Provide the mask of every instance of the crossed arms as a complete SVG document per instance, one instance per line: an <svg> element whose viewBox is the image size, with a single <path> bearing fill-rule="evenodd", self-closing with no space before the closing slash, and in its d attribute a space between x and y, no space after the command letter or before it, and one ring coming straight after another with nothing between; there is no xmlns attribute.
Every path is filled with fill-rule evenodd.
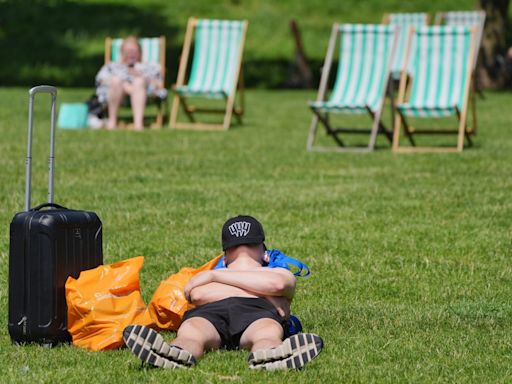
<svg viewBox="0 0 512 384"><path fill-rule="evenodd" d="M201 305L231 297L261 297L270 301L276 308L281 316L288 317L290 309L290 304L295 292L295 277L291 272L283 268L260 268L253 270L240 270L228 269L204 271L191 279L185 288L185 295L190 302L196 305Z"/></svg>

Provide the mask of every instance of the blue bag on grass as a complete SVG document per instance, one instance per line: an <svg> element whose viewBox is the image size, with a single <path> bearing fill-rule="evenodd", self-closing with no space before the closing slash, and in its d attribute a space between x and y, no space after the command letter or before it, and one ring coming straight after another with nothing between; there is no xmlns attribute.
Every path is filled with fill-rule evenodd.
<svg viewBox="0 0 512 384"><path fill-rule="evenodd" d="M308 266L300 261L286 255L277 249L272 249L270 250L266 250L264 258L263 266L270 268L278 268L278 267L287 269L291 272L296 276L301 277L307 277L311 274ZM225 256L223 256L216 265L213 269L217 269L226 268L225 261Z"/></svg>
<svg viewBox="0 0 512 384"><path fill-rule="evenodd" d="M60 107L57 124L58 128L69 129L78 129L87 128L88 106L84 103L62 103Z"/></svg>

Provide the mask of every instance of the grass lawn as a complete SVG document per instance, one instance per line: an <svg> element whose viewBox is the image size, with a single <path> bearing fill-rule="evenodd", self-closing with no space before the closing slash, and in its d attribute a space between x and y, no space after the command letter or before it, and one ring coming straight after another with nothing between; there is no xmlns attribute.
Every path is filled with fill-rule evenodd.
<svg viewBox="0 0 512 384"><path fill-rule="evenodd" d="M293 312L301 318L306 331L318 333L325 339L325 351L301 372L273 373L248 371L245 352L216 352L208 355L195 369L184 371L141 369L139 362L126 350L92 353L66 345L49 350L36 346L12 347L6 328L9 224L13 214L23 208L28 89L1 88L0 93L0 225L0 317L5 319L0 331L0 381L7 383L94 383L191 382L233 383L442 382L512 382L512 269L510 261L512 204L510 168L512 163L511 94L486 92L486 100L478 100L479 131L474 147L460 154L429 154L399 155L391 153L385 141L379 138L380 149L370 154L306 153L305 148L311 115L305 103L316 95L313 91L248 91L246 123L227 132L149 131L142 133L123 131L57 131L55 190L56 201L70 208L95 210L103 221L105 264L141 254L146 257L141 276L142 293L147 302L161 280L184 265L198 266L220 252L220 228L226 218L244 212L260 218L267 232L268 244L310 265L312 277L299 281ZM41 95L37 100L34 152L33 204L45 201L48 101ZM92 89L60 89L59 102L83 101Z"/></svg>

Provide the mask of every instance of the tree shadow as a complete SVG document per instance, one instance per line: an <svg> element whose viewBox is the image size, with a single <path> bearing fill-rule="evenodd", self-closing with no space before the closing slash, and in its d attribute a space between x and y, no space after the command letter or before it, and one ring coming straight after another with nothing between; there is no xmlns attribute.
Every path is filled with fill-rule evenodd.
<svg viewBox="0 0 512 384"><path fill-rule="evenodd" d="M164 35L166 39L166 74L165 85L169 88L176 80L179 62L186 25L176 25L165 16L167 4L138 5L118 3L89 3L65 0L0 0L0 49L4 58L0 70L0 86L32 86L45 83L62 87L82 87L93 88L95 75L104 62L104 40L106 36L117 37L132 35L151 37ZM266 88L300 88L292 82L295 71L293 58L256 59L244 52L244 74L246 86ZM313 83L318 84L323 60L310 59L309 63L313 71ZM250 30L247 38L251 38Z"/></svg>
<svg viewBox="0 0 512 384"><path fill-rule="evenodd" d="M157 36L162 35L167 36L166 57L175 58L167 63L167 79L173 79L177 70L177 58L181 49L181 37L183 26L171 26L159 7L138 7L122 4L91 4L61 0L46 1L40 0L7 0L0 3L0 49L3 54L4 59L0 69L0 84L5 85L30 86L43 82L60 86L79 86L90 87L94 86L94 77L104 61L104 37L109 36L115 37L133 34L139 36Z"/></svg>

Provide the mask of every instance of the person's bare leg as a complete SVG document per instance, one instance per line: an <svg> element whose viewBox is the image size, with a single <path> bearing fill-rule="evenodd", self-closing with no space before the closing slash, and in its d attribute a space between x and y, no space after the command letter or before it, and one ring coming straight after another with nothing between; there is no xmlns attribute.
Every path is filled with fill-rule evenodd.
<svg viewBox="0 0 512 384"><path fill-rule="evenodd" d="M257 350L273 348L279 346L282 342L283 336L284 334L282 326L275 320L268 318L264 318L255 321L248 327L242 335L240 341L240 347L244 349L248 349L251 351L257 351Z"/></svg>
<svg viewBox="0 0 512 384"><path fill-rule="evenodd" d="M146 94L146 80L142 77L135 77L131 85L130 94L131 100L131 104L133 115L133 122L135 130L143 130L143 123L144 113L147 95Z"/></svg>
<svg viewBox="0 0 512 384"><path fill-rule="evenodd" d="M118 112L124 96L125 95L124 91L123 80L117 76L113 76L110 81L107 99L108 107L108 114L107 129L115 129L117 125Z"/></svg>
<svg viewBox="0 0 512 384"><path fill-rule="evenodd" d="M166 342L162 336L156 331L148 327L140 325L129 325L123 331L123 339L127 347L141 360L155 367L174 369L194 366L199 358L203 355L204 351L208 349L216 349L220 347L221 341L220 337L216 329L208 320L198 317L187 319L178 329L177 336L171 343Z"/></svg>
<svg viewBox="0 0 512 384"><path fill-rule="evenodd" d="M178 330L176 338L169 343L172 345L177 346L193 354L196 359L200 358L204 353L205 350L212 349L217 349L220 347L221 341L220 337L216 329L210 321L200 317L193 317L182 323Z"/></svg>
<svg viewBox="0 0 512 384"><path fill-rule="evenodd" d="M259 319L250 325L241 337L240 347L252 350L247 360L251 369L279 370L296 369L300 369L319 354L323 347L323 341L320 336L309 333L300 333L289 337L282 341L283 333L283 329L277 321L270 319Z"/></svg>

